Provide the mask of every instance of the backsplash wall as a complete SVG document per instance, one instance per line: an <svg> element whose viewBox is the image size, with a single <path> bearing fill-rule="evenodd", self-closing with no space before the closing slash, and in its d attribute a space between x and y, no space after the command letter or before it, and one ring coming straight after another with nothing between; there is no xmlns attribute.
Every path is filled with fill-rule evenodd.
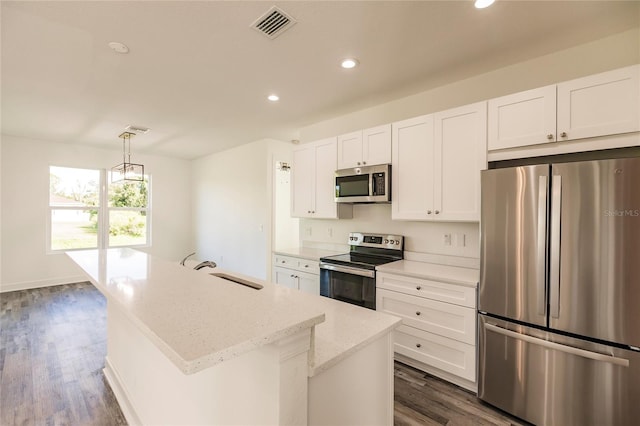
<svg viewBox="0 0 640 426"><path fill-rule="evenodd" d="M353 219L333 220L311 219L301 219L299 233L302 246L340 250L347 249L348 232L362 232L398 234L405 236L405 251L430 255L451 256L478 259L480 255L479 236L479 224L464 222L424 222L391 220L391 204L362 204L354 206ZM445 245L445 235L450 235L451 245Z"/></svg>

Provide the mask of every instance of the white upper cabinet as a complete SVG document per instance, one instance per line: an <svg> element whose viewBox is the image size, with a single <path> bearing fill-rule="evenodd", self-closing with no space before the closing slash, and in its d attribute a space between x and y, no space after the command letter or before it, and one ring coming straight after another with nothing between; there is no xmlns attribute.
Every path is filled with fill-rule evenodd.
<svg viewBox="0 0 640 426"><path fill-rule="evenodd" d="M557 84L501 97L489 101L488 110L488 150L491 151L582 139L640 131L640 65L635 65Z"/></svg>
<svg viewBox="0 0 640 426"><path fill-rule="evenodd" d="M352 205L340 205L335 202L335 172L337 163L336 138L334 137L303 145L293 150L292 181L291 215L295 217L330 218L352 218Z"/></svg>
<svg viewBox="0 0 640 426"><path fill-rule="evenodd" d="M392 124L392 219L417 220L426 220L433 215L433 194L434 182L433 163L435 155L434 138L434 126L433 115L427 115L397 122Z"/></svg>
<svg viewBox="0 0 640 426"><path fill-rule="evenodd" d="M387 164L391 163L391 124L388 124L363 130L362 134L363 150L363 165L370 165Z"/></svg>
<svg viewBox="0 0 640 426"><path fill-rule="evenodd" d="M557 121L558 141L569 140L640 131L640 64L558 84L557 89L558 100Z"/></svg>
<svg viewBox="0 0 640 426"><path fill-rule="evenodd" d="M488 149L493 150L548 143L556 141L556 86L552 85L490 100L488 104Z"/></svg>
<svg viewBox="0 0 640 426"><path fill-rule="evenodd" d="M386 164L391 162L391 124L371 128L342 135L338 137L338 169L358 167L368 165Z"/></svg>
<svg viewBox="0 0 640 426"><path fill-rule="evenodd" d="M479 221L480 203L480 171L486 168L486 125L487 109L486 102L478 103L398 122L392 125L392 218L404 220L475 221Z"/></svg>
<svg viewBox="0 0 640 426"><path fill-rule="evenodd" d="M480 221L480 171L487 168L487 102L481 102L437 113L434 116L435 129L434 196L434 214L439 220L456 221Z"/></svg>

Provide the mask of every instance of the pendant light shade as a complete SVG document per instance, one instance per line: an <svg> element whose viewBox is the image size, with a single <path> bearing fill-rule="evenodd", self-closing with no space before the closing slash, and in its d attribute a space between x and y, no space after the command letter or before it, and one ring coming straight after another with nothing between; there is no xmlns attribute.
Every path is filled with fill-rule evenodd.
<svg viewBox="0 0 640 426"><path fill-rule="evenodd" d="M123 162L115 166L111 169L111 182L130 181L134 181L139 182L144 180L144 165L140 164L131 163L131 159L130 140L132 136L135 136L135 133L129 132L124 132L118 136L123 139Z"/></svg>

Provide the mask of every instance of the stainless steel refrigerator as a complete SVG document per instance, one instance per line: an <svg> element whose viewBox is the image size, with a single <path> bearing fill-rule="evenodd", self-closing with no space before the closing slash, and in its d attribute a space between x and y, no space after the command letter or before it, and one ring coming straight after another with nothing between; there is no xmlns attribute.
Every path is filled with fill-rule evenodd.
<svg viewBox="0 0 640 426"><path fill-rule="evenodd" d="M481 273L478 300L479 322L479 398L530 422L540 425L628 425L640 423L640 157L608 160L538 165L489 170L482 172Z"/></svg>

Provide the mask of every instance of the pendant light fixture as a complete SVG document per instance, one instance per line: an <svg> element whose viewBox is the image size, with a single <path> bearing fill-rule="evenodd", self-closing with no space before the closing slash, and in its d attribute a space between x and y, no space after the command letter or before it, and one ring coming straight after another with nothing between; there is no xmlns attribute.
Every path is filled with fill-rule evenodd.
<svg viewBox="0 0 640 426"><path fill-rule="evenodd" d="M144 165L140 164L131 163L131 158L130 141L131 137L137 135L134 133L125 131L118 136L123 139L123 162L111 169L111 182L130 181L135 181L139 182L144 180Z"/></svg>

